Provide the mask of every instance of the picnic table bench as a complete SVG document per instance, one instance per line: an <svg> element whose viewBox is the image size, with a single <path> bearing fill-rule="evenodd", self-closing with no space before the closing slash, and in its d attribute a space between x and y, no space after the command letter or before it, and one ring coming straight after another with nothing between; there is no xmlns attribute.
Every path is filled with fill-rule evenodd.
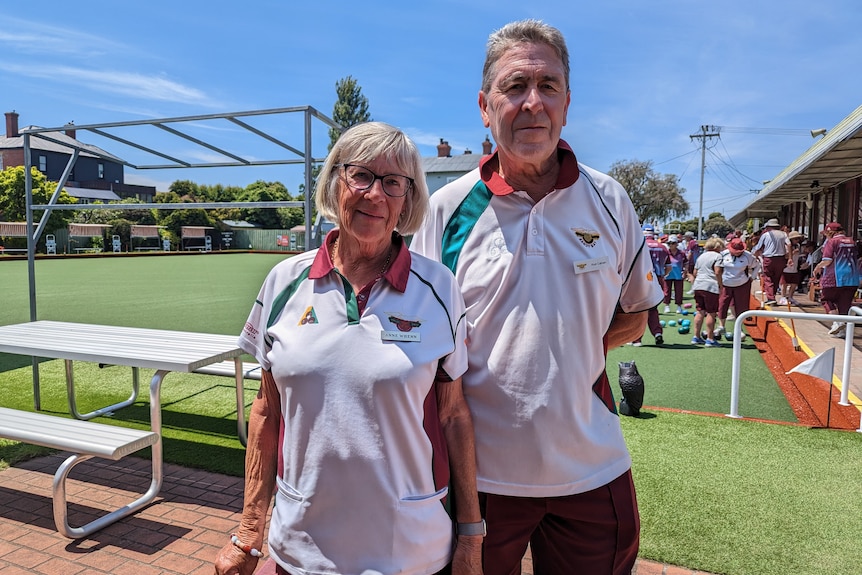
<svg viewBox="0 0 862 575"><path fill-rule="evenodd" d="M161 458L152 457L152 480L149 489L135 501L99 517L80 527L69 526L66 490L66 479L74 466L93 457L99 457L116 461L132 453L156 444L160 438L157 433L45 414L0 407L0 437L16 441L72 452L71 456L62 463L54 475L52 491L54 521L58 531L65 536L74 539L84 537L135 512L152 502L158 493L162 482Z"/></svg>
<svg viewBox="0 0 862 575"><path fill-rule="evenodd" d="M210 364L194 370L195 373L229 377L235 377L235 361L223 361L215 364ZM251 362L242 362L242 375L244 379L250 379L260 381L262 377L260 364Z"/></svg>

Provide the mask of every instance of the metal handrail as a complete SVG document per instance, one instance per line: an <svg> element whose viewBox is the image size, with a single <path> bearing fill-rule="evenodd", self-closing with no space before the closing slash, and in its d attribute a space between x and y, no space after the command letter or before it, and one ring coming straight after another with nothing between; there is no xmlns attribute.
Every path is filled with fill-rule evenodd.
<svg viewBox="0 0 862 575"><path fill-rule="evenodd" d="M731 399L730 412L727 416L733 418L741 418L738 408L739 398L742 328L744 321L750 317L767 317L781 319L840 322L848 324L845 334L845 344L842 386L842 405L851 405L847 401L849 394L849 385L850 363L853 347L853 329L857 323L862 323L862 308L853 306L850 310L852 315L839 315L823 313L793 312L788 312L768 310L749 310L737 316L733 329ZM862 416L860 416L860 427L857 431L862 433Z"/></svg>

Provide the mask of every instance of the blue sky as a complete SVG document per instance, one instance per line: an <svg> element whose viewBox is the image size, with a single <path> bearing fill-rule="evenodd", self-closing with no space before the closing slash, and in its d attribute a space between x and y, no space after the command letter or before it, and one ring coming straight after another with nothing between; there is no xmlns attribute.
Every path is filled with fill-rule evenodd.
<svg viewBox="0 0 862 575"><path fill-rule="evenodd" d="M694 216L700 211L700 142L689 137L706 124L726 128L707 147L702 213L720 211L729 217L744 207L759 188L814 143L807 130L832 127L861 104L862 4L855 0L727 0L722 2L613 0L603 2L495 0L404 2L315 2L191 0L128 2L85 0L75 3L46 0L39 3L0 4L0 112L18 111L21 125L60 126L72 120L77 125L311 105L330 116L337 80L351 74L369 99L372 118L402 127L419 145L424 155L434 155L441 137L460 155L467 148L478 154L487 133L478 111L477 96L487 34L511 20L537 17L561 29L571 52L572 102L563 134L582 162L605 172L615 160L650 160L657 172L679 175ZM295 194L303 177L300 169L284 167L127 171L127 182L155 185L161 191L176 179L244 186L258 179L282 181ZM194 155L197 162L212 158L212 153L147 134L146 142ZM284 120L279 126L259 125L302 147L302 128ZM79 138L134 161L133 152L81 132ZM229 125L195 127L223 138L241 140ZM315 154L325 153L326 132L315 129ZM243 153L264 158L266 152L242 149Z"/></svg>

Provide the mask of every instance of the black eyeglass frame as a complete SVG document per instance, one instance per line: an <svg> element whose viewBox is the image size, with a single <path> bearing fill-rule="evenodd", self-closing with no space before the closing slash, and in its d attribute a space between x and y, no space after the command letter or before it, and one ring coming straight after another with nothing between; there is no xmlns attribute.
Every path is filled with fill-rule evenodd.
<svg viewBox="0 0 862 575"><path fill-rule="evenodd" d="M375 173L368 168L362 165L346 163L340 163L335 166L345 170L348 168L359 168L371 174L373 178L367 187L358 187L349 183L345 174L341 176L347 186L356 191L364 191L369 189L374 186L375 181L380 180L384 193L390 197L405 197L414 186L416 181L412 178L401 174L389 174L379 175ZM384 178L393 177L397 177L406 178L408 184L403 194L399 195L391 194L387 189Z"/></svg>

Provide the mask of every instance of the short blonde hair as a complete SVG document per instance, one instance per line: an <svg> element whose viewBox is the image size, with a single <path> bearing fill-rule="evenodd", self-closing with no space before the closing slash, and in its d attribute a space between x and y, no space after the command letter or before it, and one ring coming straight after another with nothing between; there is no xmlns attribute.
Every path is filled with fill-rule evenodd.
<svg viewBox="0 0 862 575"><path fill-rule="evenodd" d="M709 238L705 243L704 247L706 251L719 251L723 250L725 246L725 242L721 238L716 237L712 238Z"/></svg>
<svg viewBox="0 0 862 575"><path fill-rule="evenodd" d="M388 124L380 122L367 122L355 125L343 133L332 148L318 176L315 192L315 204L318 212L330 221L339 226L339 164L346 163L368 164L379 158L392 159L403 174L411 178L413 183L405 197L405 204L395 229L404 236L417 232L425 217L429 207L429 195L420 153L415 145L404 132Z"/></svg>

